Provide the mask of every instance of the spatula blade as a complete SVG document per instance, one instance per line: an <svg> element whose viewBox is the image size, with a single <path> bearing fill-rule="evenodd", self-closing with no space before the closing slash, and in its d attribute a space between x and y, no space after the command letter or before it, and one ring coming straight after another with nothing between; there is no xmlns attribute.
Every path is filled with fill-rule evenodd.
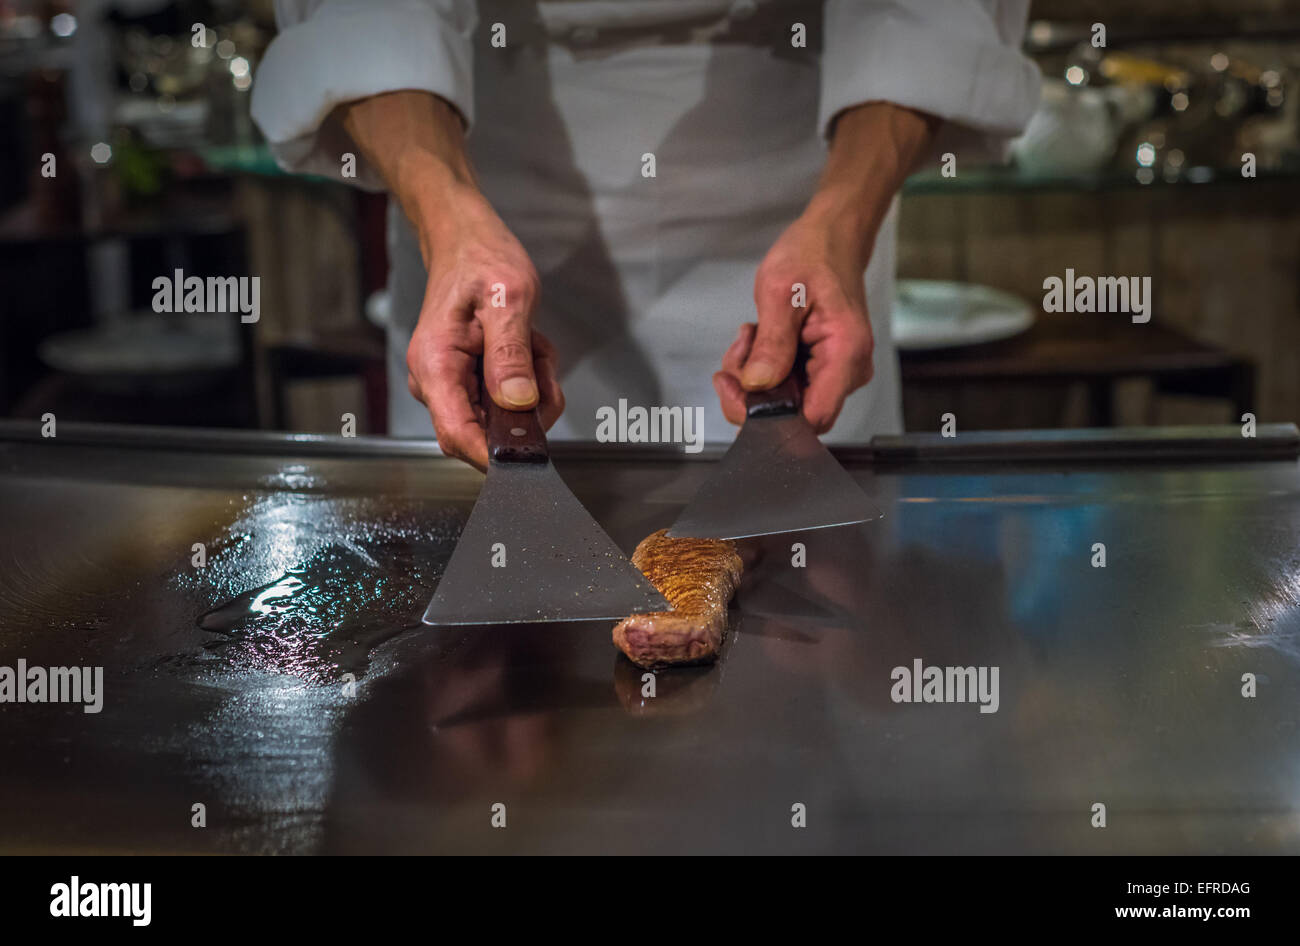
<svg viewBox="0 0 1300 946"><path fill-rule="evenodd" d="M856 524L880 518L881 513L815 435L815 431L800 414L748 417L733 443L714 471L667 532L670 537L735 539Z"/></svg>
<svg viewBox="0 0 1300 946"><path fill-rule="evenodd" d="M670 605L583 508L549 462L491 464L479 496L422 620L428 625L471 625L599 620L619 620L631 614L672 610Z"/></svg>

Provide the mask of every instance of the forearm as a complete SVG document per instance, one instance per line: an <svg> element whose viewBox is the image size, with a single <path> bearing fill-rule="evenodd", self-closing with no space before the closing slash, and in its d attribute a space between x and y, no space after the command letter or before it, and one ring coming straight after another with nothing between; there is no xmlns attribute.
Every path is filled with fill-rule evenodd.
<svg viewBox="0 0 1300 946"><path fill-rule="evenodd" d="M465 150L463 125L459 113L444 100L429 92L399 90L348 103L339 108L342 126L368 161L377 169L415 229L426 264L433 248L450 236L458 221L453 209L464 197L479 197L476 181Z"/></svg>
<svg viewBox="0 0 1300 946"><path fill-rule="evenodd" d="M837 118L825 168L805 214L828 226L838 247L865 269L877 233L895 195L924 158L941 122L935 117L888 103L871 102L846 110Z"/></svg>

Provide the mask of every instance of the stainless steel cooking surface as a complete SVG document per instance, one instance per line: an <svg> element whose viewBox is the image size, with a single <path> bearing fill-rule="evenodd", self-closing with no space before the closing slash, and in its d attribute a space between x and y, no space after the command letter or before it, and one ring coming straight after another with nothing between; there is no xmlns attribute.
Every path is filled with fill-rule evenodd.
<svg viewBox="0 0 1300 946"><path fill-rule="evenodd" d="M1162 459L1160 441L1044 438L1014 447L975 443L965 459L945 460L942 443L892 439L840 458L885 517L869 525L766 538L735 603L730 639L717 666L659 673L655 699L642 698L642 674L615 653L606 627L567 625L428 629L418 621L477 491L479 476L418 446L266 437L61 430L52 442L10 424L0 431L0 666L103 666L103 712L72 705L0 703L0 847L7 851L496 852L1300 852L1300 479L1293 428L1262 431L1260 442L1218 440L1209 451L1179 442ZM669 457L557 452L557 466L577 496L626 552L649 531L669 525L714 464ZM894 703L893 669L922 665L998 667L997 712L968 703ZM508 830L491 827L494 804L505 804ZM207 828L191 828L193 805L206 805ZM791 827L793 805L806 805L807 828ZM1091 827L1094 804L1106 805L1107 827ZM805 546L806 568L792 567L794 542ZM1257 696L1242 696L1245 674L1255 674ZM1105 544L1106 567L1093 567L1096 543Z"/></svg>

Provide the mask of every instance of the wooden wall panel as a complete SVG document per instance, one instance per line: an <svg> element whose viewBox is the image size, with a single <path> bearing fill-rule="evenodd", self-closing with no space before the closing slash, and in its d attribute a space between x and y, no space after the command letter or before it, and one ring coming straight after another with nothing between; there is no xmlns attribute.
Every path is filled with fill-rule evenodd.
<svg viewBox="0 0 1300 946"><path fill-rule="evenodd" d="M1043 279L1072 267L1080 274L1151 275L1156 318L1221 348L1251 357L1258 365L1257 415L1261 421L1300 421L1300 183L1283 179L1244 182L1123 188L1092 193L1034 192L927 194L904 198L900 230L900 276L915 278L962 278L1010 291L1041 307ZM1144 411L1133 388L1124 393L1120 407L1125 419L1145 415L1163 419L1157 404ZM970 413L1015 416L1020 408L1009 404L968 406ZM1201 418L1208 423L1222 421L1223 411L1213 404ZM1190 402L1169 410L1183 420L1197 412ZM1040 314L1040 318L1075 318L1081 316ZM979 392L967 390L963 396L979 398Z"/></svg>

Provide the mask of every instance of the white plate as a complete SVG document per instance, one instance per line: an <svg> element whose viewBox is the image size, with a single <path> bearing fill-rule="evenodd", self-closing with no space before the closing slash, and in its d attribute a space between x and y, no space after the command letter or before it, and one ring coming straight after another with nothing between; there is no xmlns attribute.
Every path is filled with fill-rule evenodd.
<svg viewBox="0 0 1300 946"><path fill-rule="evenodd" d="M1025 331L1033 325L1036 314L1027 303L1015 295L986 286L936 280L898 280L891 327L898 350L923 350L974 345L1008 338Z"/></svg>
<svg viewBox="0 0 1300 946"><path fill-rule="evenodd" d="M84 379L102 390L123 393L140 390L193 389L209 382L214 374L237 367L241 358L237 328L230 320L239 316L191 314L168 317L148 312L130 315L111 325L56 334L42 341L37 351L49 368Z"/></svg>

